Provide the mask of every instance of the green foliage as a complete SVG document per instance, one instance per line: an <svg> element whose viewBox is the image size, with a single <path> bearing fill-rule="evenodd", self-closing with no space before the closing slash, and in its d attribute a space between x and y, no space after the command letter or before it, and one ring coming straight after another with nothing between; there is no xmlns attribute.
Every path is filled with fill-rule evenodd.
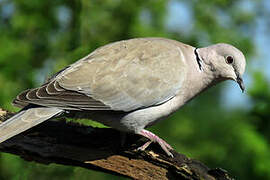
<svg viewBox="0 0 270 180"><path fill-rule="evenodd" d="M192 17L190 24L192 28L188 33L183 33L185 26L176 30L169 30L166 26L170 1L160 0L139 1L123 0L94 0L90 1L84 0L55 1L19 0L0 0L0 103L2 107L12 110L18 110L10 105L13 98L22 90L39 85L50 75L71 63L83 57L98 47L114 41L136 37L157 36L172 38L196 46L201 46L219 42L225 42L233 44L242 50L248 59L256 53L255 45L251 35L256 28L255 24L258 14L256 9L249 10L243 7L243 0L206 0L176 1L190 8ZM151 130L165 139L178 151L204 162L211 167L222 167L230 172L239 179L270 179L270 157L269 153L270 125L269 117L270 109L270 87L265 74L258 72L249 75L254 79L251 88L247 90L250 100L251 108L247 110L243 108L235 109L223 109L221 85L207 91L176 113L169 119L154 126ZM2 153L0 160L0 179L116 179L112 176L80 168L53 164L45 165L25 161L16 156ZM260 6L262 2L258 0L251 2ZM79 123L94 124L84 120ZM99 127L103 126L93 124Z"/></svg>

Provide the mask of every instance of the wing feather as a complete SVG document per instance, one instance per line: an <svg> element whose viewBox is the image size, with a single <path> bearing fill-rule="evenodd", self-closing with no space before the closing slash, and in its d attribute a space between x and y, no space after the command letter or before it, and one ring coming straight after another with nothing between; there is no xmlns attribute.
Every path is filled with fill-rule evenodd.
<svg viewBox="0 0 270 180"><path fill-rule="evenodd" d="M28 90L18 95L14 102L15 104L20 105L31 103L47 106L59 107L64 109L93 110L105 110L130 111L145 107L154 106L165 102L176 95L181 89L182 84L186 77L187 71L185 60L181 49L183 45L176 41L154 38L139 38L113 43L97 49L89 55L66 68L58 73L45 84L39 88Z"/></svg>

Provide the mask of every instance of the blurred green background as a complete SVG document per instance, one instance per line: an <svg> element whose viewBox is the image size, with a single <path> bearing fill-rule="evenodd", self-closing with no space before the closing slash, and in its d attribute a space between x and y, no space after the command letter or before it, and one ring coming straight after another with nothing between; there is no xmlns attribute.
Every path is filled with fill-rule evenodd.
<svg viewBox="0 0 270 180"><path fill-rule="evenodd" d="M158 0L57 0L0 0L0 107L13 111L18 111L10 103L15 96L22 90L40 85L49 76L60 69L86 55L98 47L110 42L137 37L157 36L175 39L193 46L200 47L219 42L230 43L243 51L248 61L246 74L244 78L247 84L247 92L243 95L235 83L231 82L222 83L204 93L166 120L154 126L151 130L162 137L178 151L203 162L210 167L221 167L227 170L238 179L270 179L270 123L269 119L270 109L270 93L269 78L270 58L269 54L270 34L270 0L173 0L172 1ZM45 165L32 162L27 162L14 155L0 153L0 179L40 179L81 179L118 179L118 177L80 168L53 164Z"/></svg>

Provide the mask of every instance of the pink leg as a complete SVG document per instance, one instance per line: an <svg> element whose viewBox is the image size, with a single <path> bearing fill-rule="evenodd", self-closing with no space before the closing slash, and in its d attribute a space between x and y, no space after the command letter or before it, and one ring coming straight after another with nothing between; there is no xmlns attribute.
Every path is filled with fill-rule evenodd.
<svg viewBox="0 0 270 180"><path fill-rule="evenodd" d="M143 130L138 133L139 134L151 140L147 142L144 145L139 148L139 150L145 150L151 143L152 142L157 142L166 153L169 156L173 157L173 154L169 151L173 149L170 145L160 138L151 132L146 130Z"/></svg>

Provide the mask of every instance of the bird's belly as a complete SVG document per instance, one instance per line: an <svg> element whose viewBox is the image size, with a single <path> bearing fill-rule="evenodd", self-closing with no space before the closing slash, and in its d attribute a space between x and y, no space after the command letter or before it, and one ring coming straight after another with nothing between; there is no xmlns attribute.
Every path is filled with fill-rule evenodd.
<svg viewBox="0 0 270 180"><path fill-rule="evenodd" d="M95 113L91 113L89 116L90 119L100 122L108 126L121 131L137 133L139 132L146 127L148 127L158 122L159 121L164 119L174 112L184 104L180 103L179 98L175 97L160 105L150 107L133 111L131 112L117 112L119 113L112 111L113 112L100 111Z"/></svg>

